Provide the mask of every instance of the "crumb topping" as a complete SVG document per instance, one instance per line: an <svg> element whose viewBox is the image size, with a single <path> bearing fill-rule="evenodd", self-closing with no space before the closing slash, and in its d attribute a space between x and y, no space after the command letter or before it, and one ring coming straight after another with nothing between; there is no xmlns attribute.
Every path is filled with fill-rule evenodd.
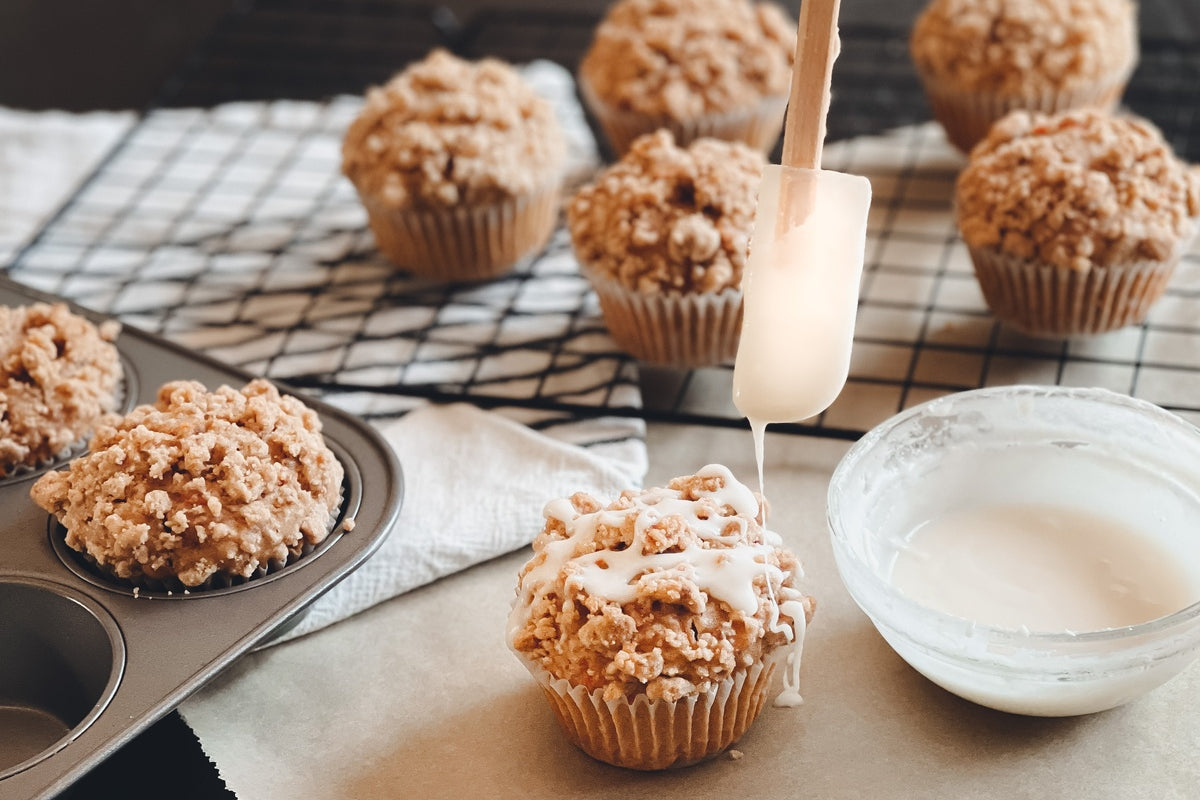
<svg viewBox="0 0 1200 800"><path fill-rule="evenodd" d="M224 386L210 393L199 383L184 380L163 385L154 404L140 405L123 418L111 416L98 426L86 455L72 461L66 470L44 474L30 491L36 503L57 517L67 530L66 544L90 556L120 578L178 579L186 586L198 586L217 573L250 578L257 570L300 553L306 544L317 544L326 538L340 500L343 468L325 444L318 415L293 396L281 395L271 383L258 378L239 390Z"/></svg>
<svg viewBox="0 0 1200 800"><path fill-rule="evenodd" d="M88 320L71 312L64 303L36 303L26 306L0 308L0 478L20 465L35 465L53 457L88 435L102 415L113 410L121 368L117 350L113 343L119 331L119 324L110 321L98 327Z"/></svg>
<svg viewBox="0 0 1200 800"><path fill-rule="evenodd" d="M364 107L347 131L342 148L342 169L363 196L389 208L438 209L459 205L493 203L543 187L560 178L566 159L565 140L550 103L538 96L513 67L493 58L470 63L438 48L421 61L411 65L381 87L373 87L367 93Z"/></svg>
<svg viewBox="0 0 1200 800"><path fill-rule="evenodd" d="M968 91L985 91L1008 95L1073 88L1131 68L1137 56L1136 5L1130 0L932 0L917 18L910 40L912 58L923 73L946 78Z"/></svg>
<svg viewBox="0 0 1200 800"><path fill-rule="evenodd" d="M997 123L986 138L974 148L956 186L956 212L962 236L970 246L997 248L1023 258L1035 258L1061 267L1081 270L1142 260L1165 260L1195 232L1200 210L1200 168L1180 162L1154 126L1133 117L1112 117L1090 109L1052 116L1015 111Z"/></svg>
<svg viewBox="0 0 1200 800"><path fill-rule="evenodd" d="M511 647L552 674L593 691L602 688L605 699L630 698L644 692L651 699L675 700L706 690L794 639L798 616L811 617L815 603L795 586L801 571L796 557L782 547L780 537L758 525L755 496L723 467L711 465L693 475L676 478L664 488L625 492L607 507L585 492L546 505L546 525L533 544L534 555L520 573L509 633Z"/></svg>
<svg viewBox="0 0 1200 800"><path fill-rule="evenodd" d="M592 269L609 274L630 288L646 293L669 292L715 292L740 286L752 230L759 181L766 162L762 154L745 144L701 138L685 148L677 147L670 132L664 129L638 138L623 158L602 172L593 183L580 189L568 204L567 217L573 244L581 263Z"/></svg>
<svg viewBox="0 0 1200 800"><path fill-rule="evenodd" d="M789 87L797 26L777 4L744 0L620 0L609 9L580 65L580 73L600 99L619 110L666 115L683 121L703 114L752 107L765 97L786 95Z"/></svg>

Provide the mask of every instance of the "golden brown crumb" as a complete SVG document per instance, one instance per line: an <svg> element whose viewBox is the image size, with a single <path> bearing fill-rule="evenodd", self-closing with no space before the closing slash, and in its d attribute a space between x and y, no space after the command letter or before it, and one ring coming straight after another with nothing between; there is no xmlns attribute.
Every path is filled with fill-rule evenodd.
<svg viewBox="0 0 1200 800"><path fill-rule="evenodd" d="M216 573L246 577L325 539L340 499L343 468L323 441L318 415L294 397L283 395L268 381L257 379L239 391L225 386L210 393L197 382L177 381L162 386L155 404L138 406L123 418L110 417L98 427L86 455L72 461L67 470L45 474L30 491L35 502L57 517L67 530L66 542L121 578L179 579L185 586L199 586Z"/></svg>
<svg viewBox="0 0 1200 800"><path fill-rule="evenodd" d="M675 700L707 689L789 641L789 631L773 623L791 620L783 609L793 600L809 619L816 605L795 587L801 569L794 555L781 547L777 536L765 530L753 519L758 507L748 489L735 483L741 502L722 502L721 494L735 482L726 469L709 467L701 473L674 479L664 489L630 490L605 507L586 493L574 495L568 504L548 504L545 527L533 543L534 555L521 571L510 631L510 645L553 675L590 690L602 689L606 700L644 693L651 699ZM734 607L713 587L729 585L714 573L743 577L752 601L753 613ZM628 597L588 589L593 580Z"/></svg>
<svg viewBox="0 0 1200 800"><path fill-rule="evenodd" d="M70 311L65 304L37 303L19 307L0 307L0 478L20 465L33 465L50 459L89 434L103 414L112 411L121 370L117 349L113 344L120 327L114 322L97 326Z"/></svg>
<svg viewBox="0 0 1200 800"><path fill-rule="evenodd" d="M574 196L567 207L568 224L576 252L582 264L617 278L625 285L642 292L715 292L740 286L753 224L758 184L766 161L760 152L740 143L701 138L686 148L677 147L669 131L661 130L637 139L627 154Z"/></svg>
<svg viewBox="0 0 1200 800"><path fill-rule="evenodd" d="M959 176L956 189L957 220L965 242L974 247L997 248L1014 255L1078 270L1142 260L1165 260L1194 233L1200 212L1200 171L1179 161L1154 127L1136 118L1114 118L1097 111L1084 110L1051 116L1016 111L999 121L971 153L969 164Z"/></svg>
<svg viewBox="0 0 1200 800"><path fill-rule="evenodd" d="M1137 54L1136 9L1132 0L933 0L916 19L911 39L912 58L921 72L947 79L965 90L1011 95L1072 88L1132 69Z"/></svg>
<svg viewBox="0 0 1200 800"><path fill-rule="evenodd" d="M391 79L386 85L368 90L364 108L348 129L343 145L343 171L363 195L386 208L440 209L463 204L488 204L538 189L560 179L566 156L565 141L550 104L535 93L512 67L493 58L470 63L438 48Z"/></svg>
<svg viewBox="0 0 1200 800"><path fill-rule="evenodd" d="M724 112L754 106L765 97L786 95L789 86L796 31L795 24L776 4L745 0L621 0L613 5L597 29L593 43L581 62L580 73L599 98L619 110L664 115L683 120L711 112Z"/></svg>

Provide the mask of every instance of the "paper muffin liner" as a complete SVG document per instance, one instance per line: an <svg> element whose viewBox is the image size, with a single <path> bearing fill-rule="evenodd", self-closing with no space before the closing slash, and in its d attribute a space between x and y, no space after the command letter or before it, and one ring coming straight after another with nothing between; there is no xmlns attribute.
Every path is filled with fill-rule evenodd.
<svg viewBox="0 0 1200 800"><path fill-rule="evenodd" d="M687 766L717 756L738 740L749 728L763 708L775 666L773 660L760 661L719 683L710 691L678 700L650 700L643 693L632 699L603 700L603 688L592 691L551 675L525 658L520 658L536 679L568 740L592 757L616 766L639 770L657 770Z"/></svg>
<svg viewBox="0 0 1200 800"><path fill-rule="evenodd" d="M774 96L765 98L749 109L720 113L712 113L688 120L680 120L665 114L648 114L614 108L598 97L585 79L580 76L577 82L580 96L602 130L616 156L621 158L638 136L664 128L671 131L678 146L685 147L696 138L709 137L729 141L740 141L766 154L773 149L781 134L787 101L787 96Z"/></svg>
<svg viewBox="0 0 1200 800"><path fill-rule="evenodd" d="M1151 306L1163 294L1183 250L1181 245L1168 260L1146 260L1113 266L1076 270L1014 256L993 248L968 247L983 296L996 317L1027 334L1039 337L1059 337L1096 334L1143 322Z"/></svg>
<svg viewBox="0 0 1200 800"><path fill-rule="evenodd" d="M1017 94L1001 94L961 89L950 81L917 70L933 115L942 126L950 143L965 153L986 136L992 124L1010 112L1019 109L1050 114L1081 108L1096 108L1108 111L1113 110L1123 94L1132 70L1127 66L1113 74L1070 90L1048 90Z"/></svg>
<svg viewBox="0 0 1200 800"><path fill-rule="evenodd" d="M362 198L377 246L384 256L397 265L425 278L453 282L472 282L486 280L506 273L523 258L539 251L546 244L556 225L560 202L561 183L557 180L545 187L491 204L424 211L394 209L380 204L369 197Z"/></svg>
<svg viewBox="0 0 1200 800"><path fill-rule="evenodd" d="M240 575L218 571L203 582L194 586L186 585L176 577L154 578L143 575L127 577L117 575L108 564L102 563L85 551L75 549L65 542L66 529L57 521L59 543L67 551L83 562L92 573L113 583L133 590L136 595L143 591L159 595L191 595L248 584L279 572L310 556L332 537L336 536L342 519L342 507L345 500L345 490L343 486L334 509L330 514L325 537L319 542L314 544L303 540L297 549L290 548L287 556L283 558L274 558L262 563L249 575Z"/></svg>
<svg viewBox="0 0 1200 800"><path fill-rule="evenodd" d="M670 367L699 367L730 363L736 355L741 330L743 294L739 289L726 289L719 292L662 292L650 294L631 289L614 278L595 270L585 268L585 273L597 294L605 324L618 348L642 361Z"/></svg>

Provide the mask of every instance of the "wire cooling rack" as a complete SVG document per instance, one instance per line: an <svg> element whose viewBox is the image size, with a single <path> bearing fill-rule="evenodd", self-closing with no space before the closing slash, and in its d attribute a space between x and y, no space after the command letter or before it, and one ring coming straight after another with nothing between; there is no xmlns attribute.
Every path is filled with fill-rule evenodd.
<svg viewBox="0 0 1200 800"><path fill-rule="evenodd" d="M641 366L614 349L561 226L545 251L508 277L480 286L444 286L411 279L376 256L360 205L338 170L340 137L359 106L355 95L439 43L471 57L488 54L519 62L540 55L573 69L596 21L593 15L568 11L483 12L463 22L436 6L391 3L269 0L229 18L84 185L9 266L9 275L257 372L319 391L344 407L371 418L401 413L419 400L459 400L588 418L612 415L743 426L730 400L730 368L677 371ZM875 190L851 377L842 397L818 419L779 430L853 438L900 409L940 394L982 386L1020 382L1107 386L1200 419L1200 253L1189 253L1146 325L1084 340L1031 340L994 322L983 303L949 213L953 181L962 161L931 122L908 59L904 32L857 26L843 30L844 47L835 76L827 167L869 176ZM1142 60L1126 101L1161 126L1179 153L1200 161L1200 50L1180 39L1143 40ZM272 99L205 108L216 101Z"/></svg>

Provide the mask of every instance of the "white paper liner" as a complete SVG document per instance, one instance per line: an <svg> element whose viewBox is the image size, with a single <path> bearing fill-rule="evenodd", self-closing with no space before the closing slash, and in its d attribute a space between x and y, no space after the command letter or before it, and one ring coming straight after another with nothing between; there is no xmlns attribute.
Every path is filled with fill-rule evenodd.
<svg viewBox="0 0 1200 800"><path fill-rule="evenodd" d="M963 90L947 81L918 70L924 90L934 116L942 126L950 143L965 153L986 136L993 123L1010 112L1019 109L1045 113L1053 113L1082 108L1096 108L1111 112L1120 100L1132 71L1132 67L1124 67L1105 79L1069 90L1046 90L1015 95Z"/></svg>
<svg viewBox="0 0 1200 800"><path fill-rule="evenodd" d="M274 558L262 563L249 575L244 576L218 571L199 585L189 586L175 577L158 579L142 575L127 577L118 576L107 566L85 551L77 550L65 542L65 528L58 522L60 544L85 564L94 575L117 586L130 588L135 594L150 593L154 595L184 597L246 584L279 572L310 556L329 539L338 535L346 493L343 485L338 497L338 501L330 515L325 536L319 542L313 543L302 540L298 547L290 548L286 558Z"/></svg>
<svg viewBox="0 0 1200 800"><path fill-rule="evenodd" d="M441 211L398 210L377 204L369 197L362 198L378 248L390 261L420 276L441 281L462 282L487 280L506 273L523 258L541 250L554 230L559 212L561 183L557 181L526 195L515 196L493 204L455 207Z"/></svg>
<svg viewBox="0 0 1200 800"><path fill-rule="evenodd" d="M773 149L781 134L787 101L786 95L767 97L751 108L723 113L712 113L688 120L680 120L665 114L649 114L613 108L598 97L584 78L580 75L577 81L581 98L603 131L616 157L622 156L638 136L663 128L671 131L678 146L683 147L697 138L706 137L742 142L766 154Z"/></svg>
<svg viewBox="0 0 1200 800"><path fill-rule="evenodd" d="M644 694L628 699L603 700L603 688L592 691L551 675L521 656L521 661L536 679L568 739L591 757L613 765L638 770L657 770L688 766L718 755L738 740L748 729L762 710L775 668L774 660L759 662L721 682L711 691L674 701L648 699Z"/></svg>
<svg viewBox="0 0 1200 800"><path fill-rule="evenodd" d="M699 367L731 363L736 355L741 328L743 295L740 289L726 289L719 292L664 292L649 294L630 289L619 281L599 271L585 268L585 273L598 296L605 323L613 339L622 350L645 362L672 367Z"/></svg>
<svg viewBox="0 0 1200 800"><path fill-rule="evenodd" d="M1142 322L1153 304L1163 293L1184 249L1182 245L1165 261L1146 260L1123 265L1074 270L1015 256L990 248L968 247L984 299L997 318L1030 335L1040 337L1059 337L1102 333Z"/></svg>

